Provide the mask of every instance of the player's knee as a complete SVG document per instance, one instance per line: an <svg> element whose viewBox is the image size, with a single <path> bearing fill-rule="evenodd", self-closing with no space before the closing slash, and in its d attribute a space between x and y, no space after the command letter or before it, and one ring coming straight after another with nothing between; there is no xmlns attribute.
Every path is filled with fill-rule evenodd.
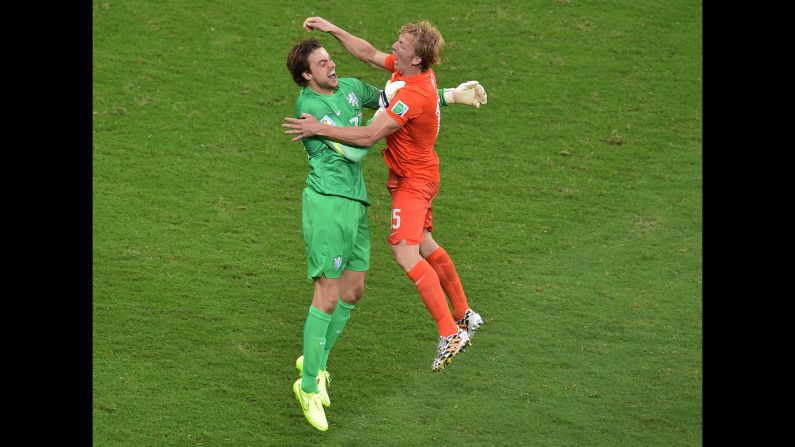
<svg viewBox="0 0 795 447"><path fill-rule="evenodd" d="M392 253L395 260L397 264L407 272L411 270L417 263L421 258L417 251L408 249L406 246L393 245Z"/></svg>
<svg viewBox="0 0 795 447"><path fill-rule="evenodd" d="M325 300L317 300L313 305L321 311L325 313L331 314L335 310L337 302L336 299L327 299Z"/></svg>
<svg viewBox="0 0 795 447"><path fill-rule="evenodd" d="M345 303L349 304L354 305L361 299L364 294L364 284L359 284L353 287L346 291L342 294L341 298Z"/></svg>
<svg viewBox="0 0 795 447"><path fill-rule="evenodd" d="M339 295L339 280L335 278L327 278L324 276L315 279L315 287L313 299L313 304L317 309L327 313L333 312L336 307L337 299Z"/></svg>
<svg viewBox="0 0 795 447"><path fill-rule="evenodd" d="M431 233L426 231L425 236L419 247L420 251L420 255L424 258L426 258L436 251L440 247L436 241L432 238Z"/></svg>
<svg viewBox="0 0 795 447"><path fill-rule="evenodd" d="M427 245L421 245L420 250L420 254L423 258L427 258L435 252L440 246L437 244L429 244Z"/></svg>
<svg viewBox="0 0 795 447"><path fill-rule="evenodd" d="M413 268L416 264L416 262L412 262L406 259L397 259L396 257L396 261L401 268L405 271L408 272L413 269Z"/></svg>
<svg viewBox="0 0 795 447"><path fill-rule="evenodd" d="M396 263L402 267L406 257L404 253L394 246L393 245L392 252L392 256Z"/></svg>

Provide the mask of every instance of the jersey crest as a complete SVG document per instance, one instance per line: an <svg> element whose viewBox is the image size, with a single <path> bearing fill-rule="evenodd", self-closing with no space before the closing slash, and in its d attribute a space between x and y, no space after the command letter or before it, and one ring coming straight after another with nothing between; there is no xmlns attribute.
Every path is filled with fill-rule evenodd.
<svg viewBox="0 0 795 447"><path fill-rule="evenodd" d="M349 92L347 96L347 99L349 103L350 103L352 107L357 108L359 107L359 100L357 96L354 92Z"/></svg>

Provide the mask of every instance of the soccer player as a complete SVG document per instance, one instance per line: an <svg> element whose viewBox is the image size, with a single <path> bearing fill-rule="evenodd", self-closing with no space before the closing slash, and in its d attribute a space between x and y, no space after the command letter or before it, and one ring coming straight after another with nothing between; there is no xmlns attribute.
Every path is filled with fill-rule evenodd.
<svg viewBox="0 0 795 447"><path fill-rule="evenodd" d="M304 22L304 28L330 33L355 57L374 67L392 71L391 81L404 81L406 85L397 92L384 113L378 114L368 126L344 127L324 126L310 114L302 114L300 118L285 118L286 133L297 135L293 141L316 136L352 145L371 146L385 136L387 143L383 155L389 170L387 186L392 198L392 229L388 237L395 260L414 283L424 303L436 322L439 337L431 371L441 371L468 344L484 320L470 308L460 280L451 258L432 236L432 203L439 190L439 159L434 148L440 125L440 104L466 102L478 106L486 103L487 97L482 87L466 89L464 84L454 89L444 89L440 98L434 71L431 66L439 63L443 40L438 30L427 21L406 24L402 27L389 55L377 50L368 42L319 17L309 17ZM452 315L445 298L445 292L451 303Z"/></svg>
<svg viewBox="0 0 795 447"><path fill-rule="evenodd" d="M302 194L302 223L307 256L307 278L314 280L314 295L304 324L303 339L303 355L295 361L302 377L293 383L293 391L308 421L321 432L329 429L324 407L330 406L327 387L330 376L326 367L330 351L346 326L352 311L364 292L365 272L369 269L370 245L367 211L369 201L363 176L362 161L370 146L345 145L320 138L307 138L302 141L308 157L309 170L306 187ZM295 106L296 116L306 115L313 116L326 127L363 126L363 107L378 109L376 116L384 113L379 104L385 105L403 83L389 83L383 93L377 88L354 78L338 78L335 63L317 39L311 38L297 43L288 54L287 67L295 83L301 88Z"/></svg>

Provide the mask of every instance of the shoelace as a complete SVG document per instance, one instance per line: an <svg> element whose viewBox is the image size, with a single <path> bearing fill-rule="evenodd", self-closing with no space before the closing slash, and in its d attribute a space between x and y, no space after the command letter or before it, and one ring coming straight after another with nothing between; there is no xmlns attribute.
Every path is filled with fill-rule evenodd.
<svg viewBox="0 0 795 447"><path fill-rule="evenodd" d="M460 341L458 342L453 342L448 345L446 349L446 352L451 353L457 350L460 345Z"/></svg>
<svg viewBox="0 0 795 447"><path fill-rule="evenodd" d="M458 337L458 334L452 334L451 336L445 337L441 337L437 350L438 354L443 355L443 354L453 352L460 345L462 341L461 337Z"/></svg>

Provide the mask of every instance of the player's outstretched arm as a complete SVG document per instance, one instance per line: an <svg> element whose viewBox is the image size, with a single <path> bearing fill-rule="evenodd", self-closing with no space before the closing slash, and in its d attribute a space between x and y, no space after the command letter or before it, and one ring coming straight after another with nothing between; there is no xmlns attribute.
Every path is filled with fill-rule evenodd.
<svg viewBox="0 0 795 447"><path fill-rule="evenodd" d="M345 48L350 54L375 68L386 70L385 63L387 54L380 51L367 41L351 34L330 22L320 17L308 17L303 23L303 27L308 31L313 29L332 34Z"/></svg>

